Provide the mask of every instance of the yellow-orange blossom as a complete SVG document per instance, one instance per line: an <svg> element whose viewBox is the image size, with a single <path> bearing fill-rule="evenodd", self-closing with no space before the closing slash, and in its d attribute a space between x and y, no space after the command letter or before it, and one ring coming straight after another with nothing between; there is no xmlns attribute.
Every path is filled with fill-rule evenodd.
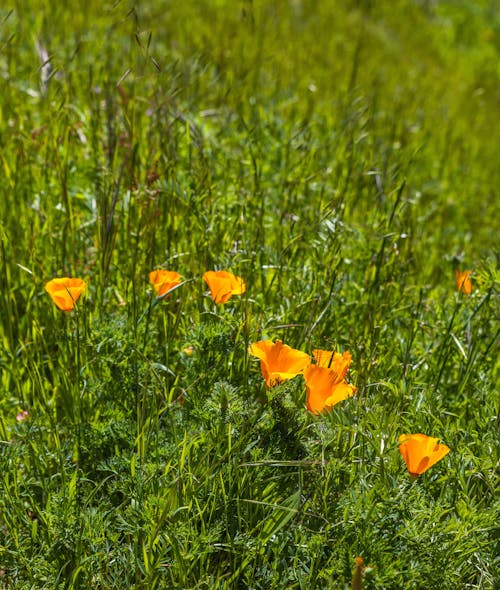
<svg viewBox="0 0 500 590"><path fill-rule="evenodd" d="M306 383L306 406L309 411L316 415L323 411L332 407L337 403L352 396L356 393L356 389L353 385L346 383L344 379L352 360L351 354L347 351L342 354L332 351L318 350L314 350L312 355L317 364L312 364L304 370L304 376Z"/></svg>
<svg viewBox="0 0 500 590"><path fill-rule="evenodd" d="M208 271L204 273L203 277L209 288L213 299L216 304L224 304L230 299L232 295L238 295L243 294L246 290L246 286L243 279L227 271Z"/></svg>
<svg viewBox="0 0 500 590"><path fill-rule="evenodd" d="M266 382L267 387L271 387L279 383L292 378L303 371L310 363L310 359L309 355L301 351L294 349L278 340L274 343L270 340L264 340L250 345L249 350L250 354L260 359L260 363L262 375Z"/></svg>
<svg viewBox="0 0 500 590"><path fill-rule="evenodd" d="M455 278L457 289L462 293L469 295L472 293L472 283L470 279L472 272L471 270L459 271L461 270L455 270Z"/></svg>
<svg viewBox="0 0 500 590"><path fill-rule="evenodd" d="M448 446L438 443L438 439L420 433L418 434L403 434L398 439L399 449L409 472L414 477L416 477L424 472L444 457L451 450Z"/></svg>
<svg viewBox="0 0 500 590"><path fill-rule="evenodd" d="M62 278L56 278L51 280L46 283L45 288L55 304L61 311L70 311L74 309L76 301L77 301L86 288L86 283L84 280L77 278L64 277Z"/></svg>
<svg viewBox="0 0 500 590"><path fill-rule="evenodd" d="M171 290L182 282L181 275L174 271L159 269L160 270L155 270L149 273L149 279L158 297L160 297L166 294Z"/></svg>

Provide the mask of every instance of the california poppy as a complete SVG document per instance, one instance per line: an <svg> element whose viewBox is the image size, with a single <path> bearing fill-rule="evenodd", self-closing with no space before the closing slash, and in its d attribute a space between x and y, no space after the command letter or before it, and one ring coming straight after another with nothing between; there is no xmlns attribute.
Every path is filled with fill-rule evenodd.
<svg viewBox="0 0 500 590"><path fill-rule="evenodd" d="M347 351L341 353L323 350L313 350L313 358L316 364L310 366L304 371L304 375L306 382L306 406L309 411L317 415L324 410L332 407L337 403L352 396L356 393L356 388L344 381L345 376L352 361L352 355Z"/></svg>
<svg viewBox="0 0 500 590"><path fill-rule="evenodd" d="M329 409L339 402L344 400L352 396L356 393L356 387L345 382L342 375L335 370L317 365L311 365L304 370L304 376L306 383L306 406L309 411L314 414L318 414L326 409Z"/></svg>
<svg viewBox="0 0 500 590"><path fill-rule="evenodd" d="M316 365L334 370L337 372L341 379L343 380L352 362L352 356L348 350L341 354L333 351L319 350L313 350L312 355Z"/></svg>
<svg viewBox="0 0 500 590"><path fill-rule="evenodd" d="M167 293L182 282L181 275L174 271L159 269L160 270L155 270L149 273L149 279L158 297L164 296Z"/></svg>
<svg viewBox="0 0 500 590"><path fill-rule="evenodd" d="M310 363L310 359L309 355L301 351L294 349L278 340L274 343L270 340L264 340L253 344L249 348L249 353L254 356L260 359L260 363L262 375L266 382L267 387L271 387L277 384L292 378L303 371Z"/></svg>
<svg viewBox="0 0 500 590"><path fill-rule="evenodd" d="M469 295L472 293L472 283L470 277L473 271L469 270L461 271L457 269L455 272L455 278L457 289L462 293Z"/></svg>
<svg viewBox="0 0 500 590"><path fill-rule="evenodd" d="M45 290L47 291L57 307L63 311L70 311L74 309L76 302L87 286L85 281L81 279L64 277L65 278L55 278L46 283Z"/></svg>
<svg viewBox="0 0 500 590"><path fill-rule="evenodd" d="M246 291L246 286L243 280L239 277L227 271L208 271L204 273L203 277L209 288L213 299L216 304L220 303L224 304L229 300L232 295L240 295Z"/></svg>
<svg viewBox="0 0 500 590"><path fill-rule="evenodd" d="M414 477L416 477L424 472L444 457L451 450L448 446L438 443L438 438L434 438L423 434L413 434L409 435L403 434L398 439L399 449L409 472Z"/></svg>

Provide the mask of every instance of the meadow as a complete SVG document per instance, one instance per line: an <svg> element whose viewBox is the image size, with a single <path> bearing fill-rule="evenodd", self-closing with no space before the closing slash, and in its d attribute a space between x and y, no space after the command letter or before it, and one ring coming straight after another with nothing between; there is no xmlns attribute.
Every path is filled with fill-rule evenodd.
<svg viewBox="0 0 500 590"><path fill-rule="evenodd" d="M500 198L500 14L495 0L276 0L109 0L6 0L0 12L0 590L325 589L499 590L500 586ZM281 367L267 379L256 352L279 341L310 359L295 371ZM426 434L450 451L409 468L403 449L410 434ZM314 411L311 376L320 364L316 351L330 351L323 373L336 380L328 391L346 394ZM205 272L225 270L240 278L224 302L214 300ZM83 279L82 292L58 291L69 307L63 312L48 291L54 278ZM157 269L180 273L163 294L156 287Z"/></svg>

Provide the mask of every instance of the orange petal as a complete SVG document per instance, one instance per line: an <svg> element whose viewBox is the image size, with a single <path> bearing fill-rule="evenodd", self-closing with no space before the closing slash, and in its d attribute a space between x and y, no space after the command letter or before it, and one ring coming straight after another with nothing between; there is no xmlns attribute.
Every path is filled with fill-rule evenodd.
<svg viewBox="0 0 500 590"><path fill-rule="evenodd" d="M471 270L459 271L461 270L455 270L455 278L457 289L462 293L469 295L472 293L472 283L470 279L472 272Z"/></svg>
<svg viewBox="0 0 500 590"><path fill-rule="evenodd" d="M398 439L399 449L410 474L415 477L423 473L447 454L451 450L446 445L438 443L438 439L424 434L413 434L409 435L403 434Z"/></svg>
<svg viewBox="0 0 500 590"><path fill-rule="evenodd" d="M149 272L149 279L158 297L160 297L166 294L171 290L182 282L182 279L180 274L174 271L160 269Z"/></svg>
<svg viewBox="0 0 500 590"><path fill-rule="evenodd" d="M216 304L220 303L223 304L227 302L232 295L240 295L246 291L246 286L243 280L239 277L227 271L208 271L204 273L203 278L207 284L210 290L212 298Z"/></svg>
<svg viewBox="0 0 500 590"><path fill-rule="evenodd" d="M337 352L322 350L313 350L312 354L316 364L321 367L329 368L337 373L339 382L343 380L352 362L352 356L348 350L341 354Z"/></svg>
<svg viewBox="0 0 500 590"><path fill-rule="evenodd" d="M354 395L356 391L355 387L343 381L339 382L337 372L326 367L322 367L317 365L311 365L305 369L304 374L306 385L306 406L309 411L316 415L324 410L332 407L337 403Z"/></svg>
<svg viewBox="0 0 500 590"><path fill-rule="evenodd" d="M310 363L310 357L306 353L292 348L278 340L274 343L269 340L264 340L250 345L249 350L250 354L260 359L261 370L263 377L266 381L267 387L271 387L281 382L292 378L304 370Z"/></svg>
<svg viewBox="0 0 500 590"><path fill-rule="evenodd" d="M76 301L77 301L86 288L86 283L83 279L64 277L50 280L46 283L45 288L55 304L61 311L70 311L74 309Z"/></svg>
<svg viewBox="0 0 500 590"><path fill-rule="evenodd" d="M343 382L335 385L331 394L325 401L325 407L332 407L341 401L353 396L357 391L356 387L352 385L345 382Z"/></svg>

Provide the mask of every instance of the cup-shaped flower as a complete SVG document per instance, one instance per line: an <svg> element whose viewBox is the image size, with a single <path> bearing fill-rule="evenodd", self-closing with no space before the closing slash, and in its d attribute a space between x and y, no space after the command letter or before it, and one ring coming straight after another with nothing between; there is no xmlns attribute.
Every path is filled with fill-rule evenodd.
<svg viewBox="0 0 500 590"><path fill-rule="evenodd" d="M424 434L403 434L398 439L399 449L409 472L414 477L416 477L424 472L444 457L451 450L448 446L438 443L438 438L431 437Z"/></svg>
<svg viewBox="0 0 500 590"><path fill-rule="evenodd" d="M182 279L180 274L174 271L159 269L149 273L149 279L158 297L164 296L171 290L182 282Z"/></svg>
<svg viewBox="0 0 500 590"><path fill-rule="evenodd" d="M63 277L64 278L55 278L46 283L45 288L55 304L61 311L70 311L74 309L76 301L77 301L86 288L86 283L83 279Z"/></svg>
<svg viewBox="0 0 500 590"><path fill-rule="evenodd" d="M312 353L313 358L317 366L328 368L335 371L339 376L340 380L343 380L352 362L352 357L349 351L342 352L342 354L334 351L318 350L313 350Z"/></svg>
<svg viewBox="0 0 500 590"><path fill-rule="evenodd" d="M227 271L208 271L204 273L203 278L207 284L210 290L212 298L216 304L224 304L234 295L240 295L246 291L246 286L243 279Z"/></svg>
<svg viewBox="0 0 500 590"><path fill-rule="evenodd" d="M469 270L461 271L457 269L455 272L455 280L458 291L464 294L470 295L472 292L472 283L470 277L473 271Z"/></svg>
<svg viewBox="0 0 500 590"><path fill-rule="evenodd" d="M306 384L306 404L307 410L316 415L326 410L331 409L335 404L352 396L356 393L356 387L344 381L344 377L348 367L344 371L343 367L339 373L336 369L317 365L311 365L304 370L304 376Z"/></svg>
<svg viewBox="0 0 500 590"><path fill-rule="evenodd" d="M260 363L262 375L266 382L266 387L271 387L294 377L303 371L310 363L310 359L309 355L301 351L294 349L278 340L274 343L270 340L263 340L250 345L249 350L250 354L260 359Z"/></svg>

